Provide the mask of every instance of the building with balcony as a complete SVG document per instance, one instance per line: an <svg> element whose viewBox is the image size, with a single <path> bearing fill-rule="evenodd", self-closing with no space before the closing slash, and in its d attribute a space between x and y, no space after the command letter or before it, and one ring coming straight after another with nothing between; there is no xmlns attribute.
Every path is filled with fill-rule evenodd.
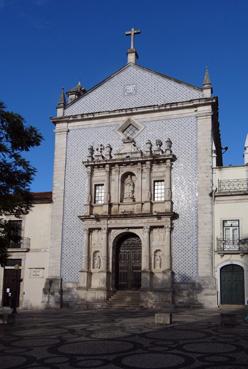
<svg viewBox="0 0 248 369"><path fill-rule="evenodd" d="M48 271L48 266L50 239L51 209L52 203L52 192L33 193L34 202L33 206L28 214L17 219L11 216L6 217L9 227L9 236L8 259L7 264L4 268L0 267L0 297L3 306L11 306L11 300L15 298L17 302L17 307L24 308L39 309L43 307L43 290Z"/></svg>
<svg viewBox="0 0 248 369"><path fill-rule="evenodd" d="M244 165L223 167L213 167L213 174L214 186L213 190L214 206L214 220L213 224L214 230L214 254L215 270L217 285L217 298L218 304L248 304L248 136L247 134L244 153Z"/></svg>

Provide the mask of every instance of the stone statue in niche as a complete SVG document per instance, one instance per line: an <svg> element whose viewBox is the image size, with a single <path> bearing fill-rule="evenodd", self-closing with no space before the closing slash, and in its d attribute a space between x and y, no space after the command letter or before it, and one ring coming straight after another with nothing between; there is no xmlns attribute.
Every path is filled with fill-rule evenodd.
<svg viewBox="0 0 248 369"><path fill-rule="evenodd" d="M131 175L130 173L126 178L124 182L124 186L123 201L127 202L130 201L135 201L134 197L134 193L135 185Z"/></svg>
<svg viewBox="0 0 248 369"><path fill-rule="evenodd" d="M161 252L160 250L156 250L154 253L154 269L157 270L161 270L162 264Z"/></svg>
<svg viewBox="0 0 248 369"><path fill-rule="evenodd" d="M93 269L99 269L97 270L101 269L101 258L100 253L101 252L98 251L94 252L93 257Z"/></svg>

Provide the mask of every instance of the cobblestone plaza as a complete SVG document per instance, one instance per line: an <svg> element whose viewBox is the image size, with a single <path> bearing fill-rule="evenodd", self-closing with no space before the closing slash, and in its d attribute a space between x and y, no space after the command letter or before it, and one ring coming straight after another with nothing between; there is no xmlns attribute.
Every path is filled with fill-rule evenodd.
<svg viewBox="0 0 248 369"><path fill-rule="evenodd" d="M154 325L154 312L147 310L127 310L69 311L51 312L47 311L40 313L23 312L19 313L13 325L0 325L1 369L26 369L31 368L42 369L49 368L53 369L82 368L117 369L157 369L168 368L172 369L187 368L201 369L214 368L222 369L247 368L248 358L248 325L246 321L247 311L239 309L235 314L236 318L232 326L220 325L220 310L194 310L180 311L173 314L173 323L169 326Z"/></svg>

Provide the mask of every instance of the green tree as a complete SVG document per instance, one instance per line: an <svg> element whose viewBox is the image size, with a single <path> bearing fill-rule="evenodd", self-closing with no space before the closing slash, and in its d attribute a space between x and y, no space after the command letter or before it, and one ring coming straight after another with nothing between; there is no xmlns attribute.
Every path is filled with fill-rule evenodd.
<svg viewBox="0 0 248 369"><path fill-rule="evenodd" d="M3 267L6 263L7 257L7 249L10 238L10 232L8 223L4 220L3 215L7 215L11 214L19 217L23 214L27 214L32 205L32 196L30 192L30 185L34 176L36 169L30 165L29 161L22 156L23 152L28 152L31 148L39 145L42 139L41 135L35 127L26 125L23 117L19 114L7 111L3 103L0 101L0 263Z"/></svg>

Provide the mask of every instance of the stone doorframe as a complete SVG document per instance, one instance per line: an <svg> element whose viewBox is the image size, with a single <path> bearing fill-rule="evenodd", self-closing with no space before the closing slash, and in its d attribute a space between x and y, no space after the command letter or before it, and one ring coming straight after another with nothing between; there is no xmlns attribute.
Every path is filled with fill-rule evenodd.
<svg viewBox="0 0 248 369"><path fill-rule="evenodd" d="M121 247L120 241L122 241L127 235L127 238L137 236L139 240L141 248L141 259L142 257L142 241L140 237L134 232L132 230L130 231L125 231L121 233L114 239L112 247L112 266L111 286L113 290L118 288L116 287L117 277L118 279L117 274L118 273L117 266L119 260L116 259L120 256L119 255L118 249L120 245ZM141 275L142 273L142 258L141 260ZM139 287L142 288L142 286Z"/></svg>
<svg viewBox="0 0 248 369"><path fill-rule="evenodd" d="M113 229L110 231L109 244L109 248L108 252L109 256L109 270L111 274L111 284L112 284L111 288L115 290L115 274L113 268L114 261L115 255L115 249L117 245L120 238L126 234L133 234L139 237L141 241L141 245L142 249L141 253L142 257L141 262L141 289L150 287L150 261L149 263L150 255L150 227L146 226L143 228L135 229L131 228L121 229Z"/></svg>

